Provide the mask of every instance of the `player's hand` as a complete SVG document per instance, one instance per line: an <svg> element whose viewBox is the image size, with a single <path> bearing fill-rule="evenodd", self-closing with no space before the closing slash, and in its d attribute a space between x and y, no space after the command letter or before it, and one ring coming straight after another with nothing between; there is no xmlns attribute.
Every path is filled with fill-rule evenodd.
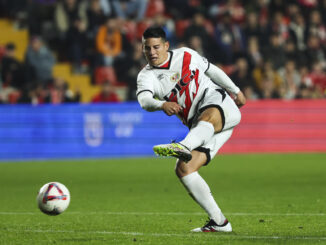
<svg viewBox="0 0 326 245"><path fill-rule="evenodd" d="M182 107L178 104L174 102L165 102L162 107L163 111L169 116L178 114L182 109Z"/></svg>
<svg viewBox="0 0 326 245"><path fill-rule="evenodd" d="M245 106L246 100L246 99L243 93L240 91L236 96L234 99L234 100L236 104L239 108L243 106L244 104Z"/></svg>

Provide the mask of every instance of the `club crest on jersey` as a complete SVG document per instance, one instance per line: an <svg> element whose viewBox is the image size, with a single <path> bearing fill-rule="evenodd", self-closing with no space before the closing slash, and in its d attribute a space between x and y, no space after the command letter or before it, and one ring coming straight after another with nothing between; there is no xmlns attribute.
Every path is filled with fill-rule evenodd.
<svg viewBox="0 0 326 245"><path fill-rule="evenodd" d="M180 77L180 75L178 71L177 73L173 74L170 78L171 82L175 82L179 81Z"/></svg>

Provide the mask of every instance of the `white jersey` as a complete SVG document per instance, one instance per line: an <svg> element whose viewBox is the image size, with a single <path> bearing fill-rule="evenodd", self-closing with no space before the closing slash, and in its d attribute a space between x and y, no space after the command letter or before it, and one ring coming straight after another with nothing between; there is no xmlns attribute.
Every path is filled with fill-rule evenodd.
<svg viewBox="0 0 326 245"><path fill-rule="evenodd" d="M201 56L194 50L187 48L180 48L170 51L170 59L161 67L156 67L148 65L143 68L138 75L137 82L137 95L145 91L150 91L154 96L160 100L175 102L182 106L183 110L178 116L182 119L185 124L193 117L198 103L204 95L206 89L213 87L220 90L222 88L211 81L209 77L205 75L205 73L209 67L209 63L207 59Z"/></svg>

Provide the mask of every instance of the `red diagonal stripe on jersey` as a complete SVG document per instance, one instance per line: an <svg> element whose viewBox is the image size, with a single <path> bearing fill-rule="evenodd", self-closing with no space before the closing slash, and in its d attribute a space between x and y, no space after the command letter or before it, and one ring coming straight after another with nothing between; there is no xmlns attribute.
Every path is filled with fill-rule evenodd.
<svg viewBox="0 0 326 245"><path fill-rule="evenodd" d="M190 76L191 72L190 73L189 67L191 60L191 54L187 52L184 52L183 62L182 69L182 76L180 77L184 78L187 74L187 76Z"/></svg>
<svg viewBox="0 0 326 245"><path fill-rule="evenodd" d="M181 97L185 90L186 91L185 106L185 107L183 110L183 115L184 121L188 122L187 121L187 119L191 105L191 102L189 90L189 85L191 78L190 79L191 73L189 67L191 60L191 54L187 52L184 52L183 62L182 69L182 82L187 84L186 86L182 87L182 89L179 93Z"/></svg>
<svg viewBox="0 0 326 245"><path fill-rule="evenodd" d="M182 88L180 92L179 93L181 97L184 92L186 97L185 100L185 107L183 110L183 117L184 121L188 121L187 120L191 105L192 105L192 101L190 96L189 85L192 79L194 79L196 83L196 91L193 95L193 99L194 99L197 93L199 85L198 82L198 69L197 69L195 74L192 74L191 70L189 68L191 60L191 54L187 52L184 52L184 55L182 69L182 76L180 77L184 78L179 82L182 82L187 85L181 86Z"/></svg>
<svg viewBox="0 0 326 245"><path fill-rule="evenodd" d="M182 95L188 86L190 81L191 81L191 72L189 68L191 60L191 54L187 52L184 52L183 62L182 69L182 73L181 78L182 78L179 82L179 83L181 82L188 85L184 86L181 86L182 88L179 93L181 97Z"/></svg>
<svg viewBox="0 0 326 245"><path fill-rule="evenodd" d="M169 101L172 102L178 103L177 102L177 96L173 93L171 93L169 97Z"/></svg>

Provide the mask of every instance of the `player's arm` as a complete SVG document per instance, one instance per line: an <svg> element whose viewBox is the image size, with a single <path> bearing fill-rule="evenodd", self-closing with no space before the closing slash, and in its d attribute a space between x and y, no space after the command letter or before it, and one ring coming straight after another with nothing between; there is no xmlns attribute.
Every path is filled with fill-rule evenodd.
<svg viewBox="0 0 326 245"><path fill-rule="evenodd" d="M155 91L154 87L154 83L157 78L153 76L151 72L146 72L146 70L141 72L140 72L137 78L137 97L138 101L142 108L146 110L151 112L154 111L163 110L166 114L170 116L176 114L177 114L182 110L181 106L174 102L170 102L158 100L154 98L155 93L153 92Z"/></svg>
<svg viewBox="0 0 326 245"><path fill-rule="evenodd" d="M151 91L143 91L143 92L137 94L138 101L142 108L146 110L151 112L154 111L163 110L167 115L171 116L172 115L177 114L182 110L181 106L174 102L169 102L158 100L153 98L153 95Z"/></svg>
<svg viewBox="0 0 326 245"><path fill-rule="evenodd" d="M139 103L141 107L147 111L151 111L149 112L155 111L162 110L162 108L164 101L157 100L153 98L153 93L150 91L140 91L142 92L138 92L137 97Z"/></svg>
<svg viewBox="0 0 326 245"><path fill-rule="evenodd" d="M225 89L230 93L232 93L236 104L240 107L244 105L246 103L246 99L244 95L240 90L233 82L221 69L214 65L210 63L208 68L205 73L213 82Z"/></svg>
<svg viewBox="0 0 326 245"><path fill-rule="evenodd" d="M195 51L187 48L187 51L191 52L198 61L199 67L200 65L201 70L205 70L205 74L215 83L221 87L225 89L230 93L231 93L233 98L235 102L238 106L239 107L243 106L246 102L246 98L240 90L232 81L221 69L214 65L210 63L209 63L207 59L201 56Z"/></svg>

